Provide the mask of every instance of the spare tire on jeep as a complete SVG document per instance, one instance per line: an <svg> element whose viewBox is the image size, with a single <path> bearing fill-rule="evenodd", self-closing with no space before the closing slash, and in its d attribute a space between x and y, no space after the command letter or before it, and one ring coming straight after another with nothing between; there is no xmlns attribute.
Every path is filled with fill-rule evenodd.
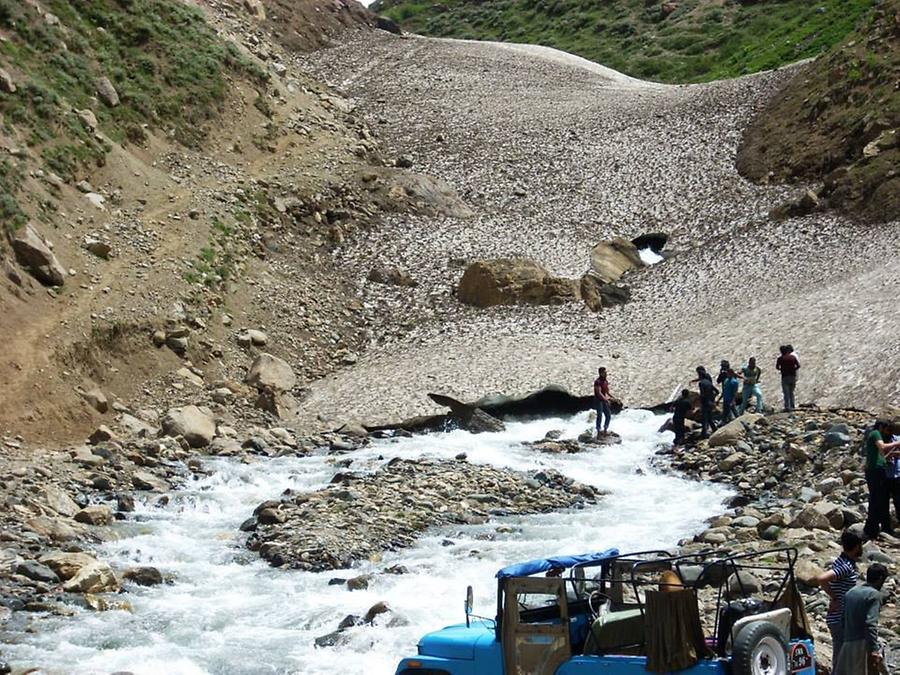
<svg viewBox="0 0 900 675"><path fill-rule="evenodd" d="M789 675L786 646L780 629L773 623L766 621L754 621L741 628L733 642L732 657L732 674L737 675Z"/></svg>

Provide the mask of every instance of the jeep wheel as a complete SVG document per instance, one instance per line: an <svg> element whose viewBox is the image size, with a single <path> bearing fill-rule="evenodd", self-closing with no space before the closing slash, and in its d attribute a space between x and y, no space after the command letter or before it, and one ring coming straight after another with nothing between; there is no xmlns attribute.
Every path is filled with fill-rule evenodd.
<svg viewBox="0 0 900 675"><path fill-rule="evenodd" d="M759 621L748 624L742 628L734 640L732 656L733 664L733 672L737 675L788 675L786 650L780 630L774 624L764 621Z"/></svg>

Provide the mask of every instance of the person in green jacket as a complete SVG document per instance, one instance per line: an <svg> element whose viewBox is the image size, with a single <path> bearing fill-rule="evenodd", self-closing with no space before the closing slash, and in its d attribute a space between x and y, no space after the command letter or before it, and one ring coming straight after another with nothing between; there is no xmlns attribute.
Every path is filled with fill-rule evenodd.
<svg viewBox="0 0 900 675"><path fill-rule="evenodd" d="M890 437L891 423L883 419L877 420L873 428L866 433L864 446L865 452L865 477L869 493L868 510L864 531L869 538L875 538L882 532L890 535L894 535L890 514L890 498L888 490L887 461L897 455L900 442L887 443L884 439Z"/></svg>
<svg viewBox="0 0 900 675"><path fill-rule="evenodd" d="M883 564L873 563L867 570L866 583L856 587L847 592L844 598L843 621L844 642L834 661L833 675L875 675L884 671L882 651L877 632L878 622L883 598L881 590L888 576L888 569Z"/></svg>

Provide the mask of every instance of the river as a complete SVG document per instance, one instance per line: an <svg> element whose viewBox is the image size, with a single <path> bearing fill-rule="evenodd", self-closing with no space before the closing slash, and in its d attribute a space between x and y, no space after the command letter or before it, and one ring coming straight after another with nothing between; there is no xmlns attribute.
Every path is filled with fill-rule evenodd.
<svg viewBox="0 0 900 675"><path fill-rule="evenodd" d="M643 411L627 411L615 418L611 428L623 436L623 444L573 455L545 455L521 445L522 441L540 439L553 428L572 438L589 426L586 414L570 418L508 423L505 433L474 435L462 431L375 443L351 455L354 470L373 468L390 457L453 457L465 451L469 461L526 470L548 467L611 492L596 506L560 513L498 519L485 525L443 528L429 532L411 549L386 553L380 561L361 562L352 570L312 574L270 567L244 548L238 527L260 501L277 497L284 489L313 490L325 486L335 472L334 457L263 459L251 463L211 458L206 467L212 473L191 483L163 506L153 505L153 499L139 503L131 521L121 526L121 538L103 545L98 554L119 566L151 565L174 577L173 583L151 588L135 588L125 596L133 611L78 611L74 618L36 616L31 622L34 632L5 633L3 655L15 668L38 667L47 675L128 672L138 675L249 674L277 673L389 675L401 656L414 654L416 641L423 633L462 620L466 585L475 586L475 613L490 616L495 606L495 571L502 566L530 558L616 547L623 549L672 548L679 539L704 529L704 520L721 511L726 488L692 482L651 469L650 458L672 435L656 433L661 419ZM346 614L361 614L383 599L394 612L347 632L348 644L333 648L314 648L314 638L332 631ZM367 590L350 592L343 586L328 586L328 579L379 571L396 563L407 567L407 575L375 575Z"/></svg>

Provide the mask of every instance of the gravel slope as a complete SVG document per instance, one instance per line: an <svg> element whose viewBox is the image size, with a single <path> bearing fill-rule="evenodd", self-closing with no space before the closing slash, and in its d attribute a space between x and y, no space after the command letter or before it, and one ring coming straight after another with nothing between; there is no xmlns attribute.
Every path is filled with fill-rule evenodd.
<svg viewBox="0 0 900 675"><path fill-rule="evenodd" d="M599 363L610 366L613 390L632 406L657 402L688 381L696 364L757 355L765 368L763 388L771 403L781 403L774 365L778 344L792 342L804 363L797 399L824 404L870 406L900 400L899 270L891 251L900 233L900 222L872 228L831 213L778 222L767 219L769 210L796 192L797 188L753 186L733 169L737 145L747 121L786 76L777 72L706 85L670 86L639 82L552 49L380 35L360 36L342 46L306 57L301 66L330 81L353 99L392 153L411 155L417 169L449 180L478 214L470 220L398 217L340 249L338 259L357 272L366 303L379 309L378 343L353 367L315 384L304 402L304 417L379 421L431 410L424 393L438 390L467 399L491 391L522 392L552 381L586 393ZM673 258L627 277L634 294L633 303L595 315L580 306L478 310L458 305L451 292L467 260L518 254L534 258L555 273L574 276L587 270L590 246L602 239L660 229L671 233ZM375 264L398 266L419 280L416 289L394 289L364 280Z"/></svg>

